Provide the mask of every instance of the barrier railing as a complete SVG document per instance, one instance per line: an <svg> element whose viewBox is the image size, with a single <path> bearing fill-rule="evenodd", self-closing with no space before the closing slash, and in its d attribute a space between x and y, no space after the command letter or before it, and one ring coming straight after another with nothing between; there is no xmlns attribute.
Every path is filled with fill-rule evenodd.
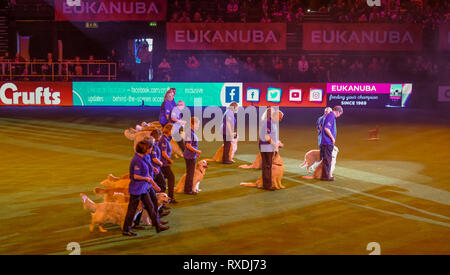
<svg viewBox="0 0 450 275"><path fill-rule="evenodd" d="M40 61L30 62L14 62L2 61L0 64L0 78L3 80L15 80L20 79L24 80L29 79L36 79L36 78L53 80L65 80L67 81L76 78L81 78L86 79L90 78L95 79L100 79L115 80L117 77L117 64L112 62L86 62L80 61L44 62Z"/></svg>

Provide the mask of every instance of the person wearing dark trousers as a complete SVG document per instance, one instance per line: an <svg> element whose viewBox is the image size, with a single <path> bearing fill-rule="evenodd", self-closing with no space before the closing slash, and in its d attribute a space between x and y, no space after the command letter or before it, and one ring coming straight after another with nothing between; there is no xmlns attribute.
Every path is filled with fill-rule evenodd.
<svg viewBox="0 0 450 275"><path fill-rule="evenodd" d="M137 234L131 231L132 224L140 201L142 202L144 209L148 211L152 222L155 226L157 233L168 229L169 228L160 224L159 218L156 212L156 207L152 202L147 190L151 187L154 183L150 175L149 167L144 160L144 156L150 153L151 151L152 144L147 141L141 141L135 146L136 153L131 162L129 171L130 175L130 182L129 187L130 199L123 227L123 235L128 236L136 236Z"/></svg>
<svg viewBox="0 0 450 275"><path fill-rule="evenodd" d="M186 121L181 119L182 117L182 112L185 107L185 105L184 101L178 101L177 106L172 109L170 116L171 122L173 125L172 132L172 136L175 140L179 146L182 152L183 151L184 153L185 148L184 141L181 136L181 132L183 131L183 128L186 123Z"/></svg>
<svg viewBox="0 0 450 275"><path fill-rule="evenodd" d="M325 118L332 110L330 107L326 107L324 110L324 114L320 117L318 119L316 124L316 128L318 132L318 143L319 149L321 144L322 128L323 122Z"/></svg>
<svg viewBox="0 0 450 275"><path fill-rule="evenodd" d="M155 181L160 188L162 193L166 191L166 184L163 172L161 170L162 163L161 160L161 152L160 147L156 144L152 149L150 156L151 156L151 163L154 169L154 175L153 177ZM155 140L158 144L161 137L161 131L157 129L156 129L151 132L151 135Z"/></svg>
<svg viewBox="0 0 450 275"><path fill-rule="evenodd" d="M175 101L174 100L175 92L175 88L170 88L166 93L164 97L164 100L161 106L159 117L159 121L162 126L164 126L168 123L170 122L170 114L172 110L176 105Z"/></svg>
<svg viewBox="0 0 450 275"><path fill-rule="evenodd" d="M322 132L320 148L320 157L322 161L323 165L321 179L319 180L326 181L334 181L334 178L330 176L332 157L333 148L334 148L337 131L336 124L336 118L340 117L343 113L343 108L340 106L335 106L333 109L325 118L322 125Z"/></svg>
<svg viewBox="0 0 450 275"><path fill-rule="evenodd" d="M238 109L238 105L236 102L232 102L224 113L222 125L221 129L222 131L224 146L222 163L227 164L231 164L233 163L231 159L230 158L230 152L232 144L232 139L236 137L235 136L234 132L236 123L235 113L236 113Z"/></svg>
<svg viewBox="0 0 450 275"><path fill-rule="evenodd" d="M269 108L266 113L266 117L261 121L259 143L259 148L262 160L262 170L263 188L272 191L276 189L272 187L272 163L274 152L278 151L278 148L284 146L278 139L278 123L282 118L284 114L280 111L276 110L272 108Z"/></svg>
<svg viewBox="0 0 450 275"><path fill-rule="evenodd" d="M160 148L162 159L161 157L162 164L161 169L164 175L167 180L168 190L168 195L170 199L170 203L177 203L174 197L174 193L175 177L171 169L170 165L174 162L171 158L172 147L170 143L172 130L172 124L170 123L163 127L163 135L160 139L158 144Z"/></svg>
<svg viewBox="0 0 450 275"><path fill-rule="evenodd" d="M196 134L195 135L195 130L198 130L199 126L199 121L197 117L192 117L190 125L190 134L185 137L185 145L184 156L186 164L186 173L185 186L184 193L193 195L197 193L192 191L193 184L193 180L195 169L195 165L197 157L202 153L198 148L198 138Z"/></svg>

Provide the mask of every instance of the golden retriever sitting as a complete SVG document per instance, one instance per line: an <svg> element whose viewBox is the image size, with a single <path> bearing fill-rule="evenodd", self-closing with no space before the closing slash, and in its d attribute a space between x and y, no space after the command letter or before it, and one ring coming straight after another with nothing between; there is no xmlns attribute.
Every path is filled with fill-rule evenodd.
<svg viewBox="0 0 450 275"><path fill-rule="evenodd" d="M283 160L280 155L279 152L275 152L274 155L272 165L272 188L277 189L282 189L286 188L283 186L281 182L285 169L283 162ZM243 186L254 187L263 188L263 183L262 176L261 174L255 183L241 183L239 184Z"/></svg>
<svg viewBox="0 0 450 275"><path fill-rule="evenodd" d="M320 151L319 154L319 158L318 162L315 162L314 165L314 171L312 176L304 176L301 178L308 179L320 179L322 175L322 171L323 167L322 161L320 159ZM334 146L332 154L332 160L330 172L330 177L332 177L335 169L336 161L339 150L337 146ZM309 152L314 151L319 151L317 150L310 150L305 156L305 161L306 163L307 156L306 156ZM307 159L312 159L311 157Z"/></svg>
<svg viewBox="0 0 450 275"><path fill-rule="evenodd" d="M193 180L192 192L199 193L197 192L202 191L199 188L200 182L203 178L206 172L207 167L208 169L208 164L206 160L200 160L196 165ZM174 190L175 192L180 193L184 193L185 181L186 177L186 173L185 173L178 183Z"/></svg>
<svg viewBox="0 0 450 275"><path fill-rule="evenodd" d="M261 169L262 160L261 155L259 152L254 161L251 165L240 165L239 168L248 169Z"/></svg>
<svg viewBox="0 0 450 275"><path fill-rule="evenodd" d="M223 161L223 157L224 145L222 144L220 148L217 151L213 158L209 159L206 159L206 161L221 162ZM234 158L235 153L237 150L238 140L238 136L235 137L237 138L233 138L231 142L231 149L229 153L230 154L229 161L230 159L233 163L234 162L233 158Z"/></svg>

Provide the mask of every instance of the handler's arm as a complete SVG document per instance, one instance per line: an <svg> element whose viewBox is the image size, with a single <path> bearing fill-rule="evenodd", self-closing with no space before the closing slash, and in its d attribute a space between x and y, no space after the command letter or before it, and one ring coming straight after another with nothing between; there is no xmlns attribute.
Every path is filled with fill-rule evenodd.
<svg viewBox="0 0 450 275"><path fill-rule="evenodd" d="M157 158L152 158L152 161L158 165L158 166L162 166L162 162Z"/></svg>
<svg viewBox="0 0 450 275"><path fill-rule="evenodd" d="M225 123L227 124L227 128L230 135L231 136L233 136L233 133L230 122Z"/></svg>
<svg viewBox="0 0 450 275"><path fill-rule="evenodd" d="M335 144L335 140L330 130L331 129L329 129L325 127L324 129L325 133L329 136L333 143L334 144Z"/></svg>
<svg viewBox="0 0 450 275"><path fill-rule="evenodd" d="M162 151L162 155L165 159L171 163L173 163L173 162L169 157L166 151Z"/></svg>
<svg viewBox="0 0 450 275"><path fill-rule="evenodd" d="M201 151L196 149L192 147L191 143L186 143L186 148L189 150L196 152L197 154L201 154Z"/></svg>

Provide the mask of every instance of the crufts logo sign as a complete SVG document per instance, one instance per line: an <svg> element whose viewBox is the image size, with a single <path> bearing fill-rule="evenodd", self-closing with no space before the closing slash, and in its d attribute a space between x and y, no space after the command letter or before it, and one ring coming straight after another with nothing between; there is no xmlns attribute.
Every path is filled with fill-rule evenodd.
<svg viewBox="0 0 450 275"><path fill-rule="evenodd" d="M66 0L66 5L70 7L79 6L77 7L81 6L81 0Z"/></svg>
<svg viewBox="0 0 450 275"><path fill-rule="evenodd" d="M367 5L371 7L376 6L380 7L381 5L381 0L366 0Z"/></svg>
<svg viewBox="0 0 450 275"><path fill-rule="evenodd" d="M49 87L37 87L34 92L28 91L18 91L17 86L13 83L9 82L3 84L0 88L0 103L6 105L59 105L61 102L61 93L58 91L51 91Z"/></svg>

